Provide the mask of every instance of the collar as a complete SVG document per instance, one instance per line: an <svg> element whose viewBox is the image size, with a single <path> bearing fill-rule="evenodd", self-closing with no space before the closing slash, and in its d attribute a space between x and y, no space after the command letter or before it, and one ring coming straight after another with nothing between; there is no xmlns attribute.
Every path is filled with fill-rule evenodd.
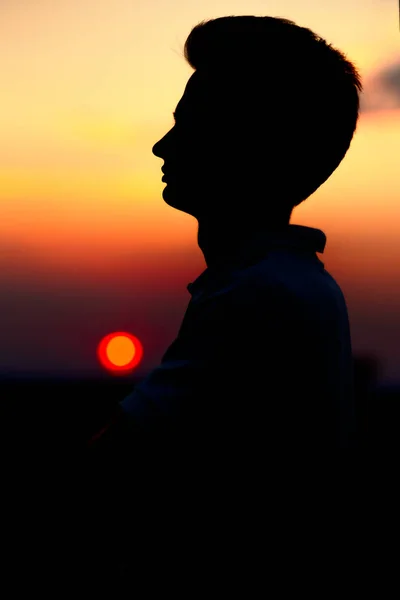
<svg viewBox="0 0 400 600"><path fill-rule="evenodd" d="M194 282L188 284L187 289L192 296L198 292L206 283L216 280L223 282L234 271L256 263L264 258L270 249L281 248L291 249L300 252L323 253L326 245L326 235L322 230L305 226L292 224L288 224L285 228L279 231L265 231L256 233L246 244L234 250L227 260L215 267L207 267Z"/></svg>

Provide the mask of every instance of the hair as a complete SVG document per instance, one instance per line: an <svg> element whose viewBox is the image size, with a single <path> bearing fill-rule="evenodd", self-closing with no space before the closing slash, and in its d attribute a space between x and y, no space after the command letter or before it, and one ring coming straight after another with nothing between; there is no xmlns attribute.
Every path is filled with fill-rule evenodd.
<svg viewBox="0 0 400 600"><path fill-rule="evenodd" d="M309 29L297 25L289 19L266 16L227 16L200 22L192 29L184 45L184 57L199 77L211 84L213 93L208 96L211 112L215 114L216 123L226 122L236 149L246 140L246 154L250 146L257 149L258 164L274 161L274 168L268 170L275 173L292 208L313 194L334 172L347 153L357 126L362 88L361 77L355 65L340 51Z"/></svg>

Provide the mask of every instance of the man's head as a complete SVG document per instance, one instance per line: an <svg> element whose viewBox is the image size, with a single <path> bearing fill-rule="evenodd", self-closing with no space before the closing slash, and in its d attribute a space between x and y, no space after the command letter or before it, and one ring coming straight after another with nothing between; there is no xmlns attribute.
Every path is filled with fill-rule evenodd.
<svg viewBox="0 0 400 600"><path fill-rule="evenodd" d="M223 215L245 221L271 219L289 222L292 210L321 186L337 168L347 152L356 129L359 113L359 94L362 90L360 76L355 66L340 52L310 30L299 26L287 19L253 16L229 16L201 22L193 28L186 41L184 51L185 60L195 69L176 108L176 123L170 131L153 146L153 153L163 159L167 185L163 192L164 199L169 205L199 218L217 218Z"/></svg>

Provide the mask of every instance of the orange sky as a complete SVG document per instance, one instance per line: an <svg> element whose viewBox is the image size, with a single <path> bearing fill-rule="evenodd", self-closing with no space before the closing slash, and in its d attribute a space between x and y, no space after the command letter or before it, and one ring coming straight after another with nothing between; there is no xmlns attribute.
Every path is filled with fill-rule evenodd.
<svg viewBox="0 0 400 600"><path fill-rule="evenodd" d="M306 25L348 54L360 69L365 88L359 125L349 152L335 173L314 195L293 212L292 222L317 227L327 234L327 246L322 261L342 287L348 301L355 352L375 352L383 363L385 378L400 379L400 354L397 350L400 328L397 306L400 302L399 180L398 163L400 131L400 78L398 2L387 0L366 3L362 0L330 2L262 1L203 1L197 4L183 1L151 0L145 4L126 0L43 0L33 3L11 0L0 5L0 49L2 60L0 129L0 266L2 271L0 314L7 314L0 343L0 366L7 370L35 370L96 371L95 345L108 332L128 329L142 340L144 348L143 372L155 366L175 336L189 299L186 287L206 266L196 242L197 224L194 218L168 207L162 199L161 160L154 157L150 148L172 127L172 114L192 71L182 57L183 44L192 27L202 19L232 14L265 14L290 18L300 25Z"/></svg>

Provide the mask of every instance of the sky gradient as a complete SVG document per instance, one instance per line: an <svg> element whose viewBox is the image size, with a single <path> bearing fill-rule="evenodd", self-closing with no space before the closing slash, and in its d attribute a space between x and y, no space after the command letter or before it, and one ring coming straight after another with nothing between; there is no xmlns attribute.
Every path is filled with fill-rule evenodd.
<svg viewBox="0 0 400 600"><path fill-rule="evenodd" d="M32 4L21 0L8 0L0 4L0 51L2 58L0 130L0 326L0 375L32 371L37 374L95 374L100 371L95 348L102 337L113 331L128 331L142 340L144 354L138 376L155 367L175 337L190 298L186 286L205 269L205 261L197 243L197 221L191 216L172 209L162 199L161 160L153 156L151 148L173 125L173 112L193 71L183 58L183 45L193 26L204 19L228 15L252 14L285 17L310 28L347 54L360 70L364 86L361 117L350 150L334 174L316 193L294 210L291 222L321 228L328 237L325 252L319 256L342 288L348 304L354 353L374 354L381 362L384 381L400 381L400 205L400 182L398 160L400 153L400 38L397 0L339 0L329 3L318 0L238 1L205 0L197 4L179 0L150 0L146 3L129 0L40 0Z"/></svg>

